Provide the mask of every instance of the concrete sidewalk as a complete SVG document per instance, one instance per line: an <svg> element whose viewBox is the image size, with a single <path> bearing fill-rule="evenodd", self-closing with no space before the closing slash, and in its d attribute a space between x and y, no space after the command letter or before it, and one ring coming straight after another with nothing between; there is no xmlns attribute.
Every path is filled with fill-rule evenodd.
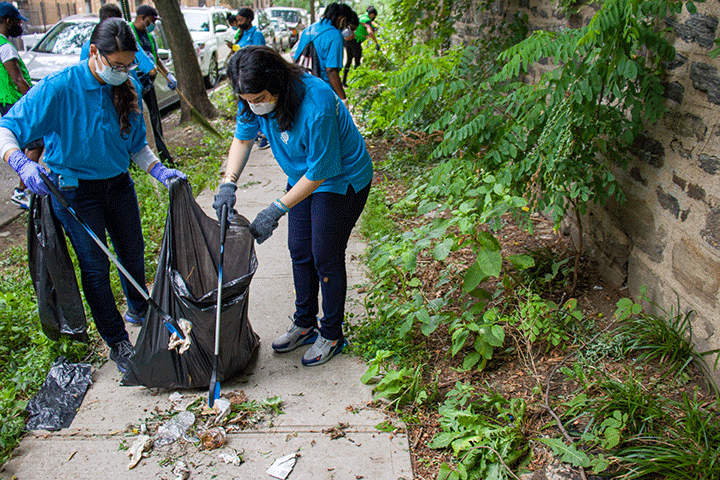
<svg viewBox="0 0 720 480"><path fill-rule="evenodd" d="M176 460L184 460L190 468L190 479L271 479L266 471L276 459L294 452L300 453L296 465L287 478L291 480L349 479L384 480L412 479L408 442L404 433L383 433L374 427L388 418L365 405L372 399L371 388L358 381L367 368L362 360L343 354L321 366L309 368L301 366L300 360L307 347L283 355L275 354L270 347L271 342L288 327L294 308L294 298L290 259L287 248L287 221L284 217L275 233L267 242L256 246L259 266L251 284L249 314L251 324L262 340L258 360L244 376L223 384L223 393L242 389L249 399L259 401L276 396L282 397L284 413L258 429L228 433L226 446L218 450L200 451L194 446L173 445L155 450L132 470L127 469L128 453L120 448L124 441L130 447L136 437L124 437L127 424L139 425L152 414L171 410L170 391L159 391L138 387L120 387L121 375L110 361L92 375L94 384L90 387L71 427L57 432L38 431L27 434L0 473L2 479L98 479L177 478L172 472ZM236 209L250 220L284 191L286 179L269 150L253 152L238 185ZM349 311L361 312L353 285L363 282L363 274L357 259L363 248L360 238L352 236L348 249ZM245 461L238 466L225 463L218 458L218 452L237 451ZM211 206L214 192L205 191L196 199L210 216L216 217ZM198 396L207 397L207 391L182 391L184 404ZM346 436L335 439L323 431L341 426ZM132 339L136 338L140 327L128 326Z"/></svg>

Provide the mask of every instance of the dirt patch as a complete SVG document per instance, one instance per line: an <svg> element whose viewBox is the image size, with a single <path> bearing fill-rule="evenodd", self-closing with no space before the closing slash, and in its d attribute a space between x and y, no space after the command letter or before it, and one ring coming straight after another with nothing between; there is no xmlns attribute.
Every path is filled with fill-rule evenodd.
<svg viewBox="0 0 720 480"><path fill-rule="evenodd" d="M0 229L0 255L5 256L5 252L9 249L16 246L23 248L26 246L27 230L27 215L24 214Z"/></svg>

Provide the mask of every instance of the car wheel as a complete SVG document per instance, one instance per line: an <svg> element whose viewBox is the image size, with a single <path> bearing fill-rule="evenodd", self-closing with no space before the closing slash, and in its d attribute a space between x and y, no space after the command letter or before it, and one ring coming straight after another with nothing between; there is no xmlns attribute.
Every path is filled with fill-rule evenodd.
<svg viewBox="0 0 720 480"><path fill-rule="evenodd" d="M211 88L215 87L218 83L219 79L219 72L217 59L217 55L214 53L211 58L208 70L208 74L205 78L205 84L206 88Z"/></svg>

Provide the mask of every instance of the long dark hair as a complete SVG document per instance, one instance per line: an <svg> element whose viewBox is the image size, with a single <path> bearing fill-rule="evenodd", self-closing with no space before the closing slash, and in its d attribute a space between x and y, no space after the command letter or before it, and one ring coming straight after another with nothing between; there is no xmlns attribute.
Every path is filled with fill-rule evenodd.
<svg viewBox="0 0 720 480"><path fill-rule="evenodd" d="M95 26L90 39L90 43L95 45L99 52L104 55L126 51L137 52L137 45L135 36L126 22L118 18L109 18ZM112 87L112 100L119 118L121 135L129 135L131 128L130 117L131 113L139 113L138 95L129 77L124 84Z"/></svg>
<svg viewBox="0 0 720 480"><path fill-rule="evenodd" d="M345 18L350 23L352 23L353 15L357 16L350 6L346 4L334 2L328 5L325 9L322 19L327 20L336 28L340 29L340 19Z"/></svg>
<svg viewBox="0 0 720 480"><path fill-rule="evenodd" d="M305 94L305 88L301 79L305 72L296 64L287 62L278 52L268 46L246 46L231 57L227 69L227 73L236 94L258 94L265 90L273 95L277 95L276 109L271 113L277 121L280 131L290 130ZM251 112L248 103L240 97L240 101L244 104L243 115Z"/></svg>

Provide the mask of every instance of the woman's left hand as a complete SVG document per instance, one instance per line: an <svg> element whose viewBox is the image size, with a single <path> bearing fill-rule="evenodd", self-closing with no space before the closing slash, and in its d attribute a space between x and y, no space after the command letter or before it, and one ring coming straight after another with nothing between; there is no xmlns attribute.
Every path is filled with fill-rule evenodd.
<svg viewBox="0 0 720 480"><path fill-rule="evenodd" d="M151 169L149 172L152 176L162 183L168 188L168 182L171 178L176 177L183 179L187 179L187 176L182 172L176 169L169 169L162 164L161 162L157 162Z"/></svg>
<svg viewBox="0 0 720 480"><path fill-rule="evenodd" d="M274 203L272 204L257 214L256 218L251 224L249 228L251 233L255 238L260 245L271 236L273 232L278 226L278 220L287 213Z"/></svg>

